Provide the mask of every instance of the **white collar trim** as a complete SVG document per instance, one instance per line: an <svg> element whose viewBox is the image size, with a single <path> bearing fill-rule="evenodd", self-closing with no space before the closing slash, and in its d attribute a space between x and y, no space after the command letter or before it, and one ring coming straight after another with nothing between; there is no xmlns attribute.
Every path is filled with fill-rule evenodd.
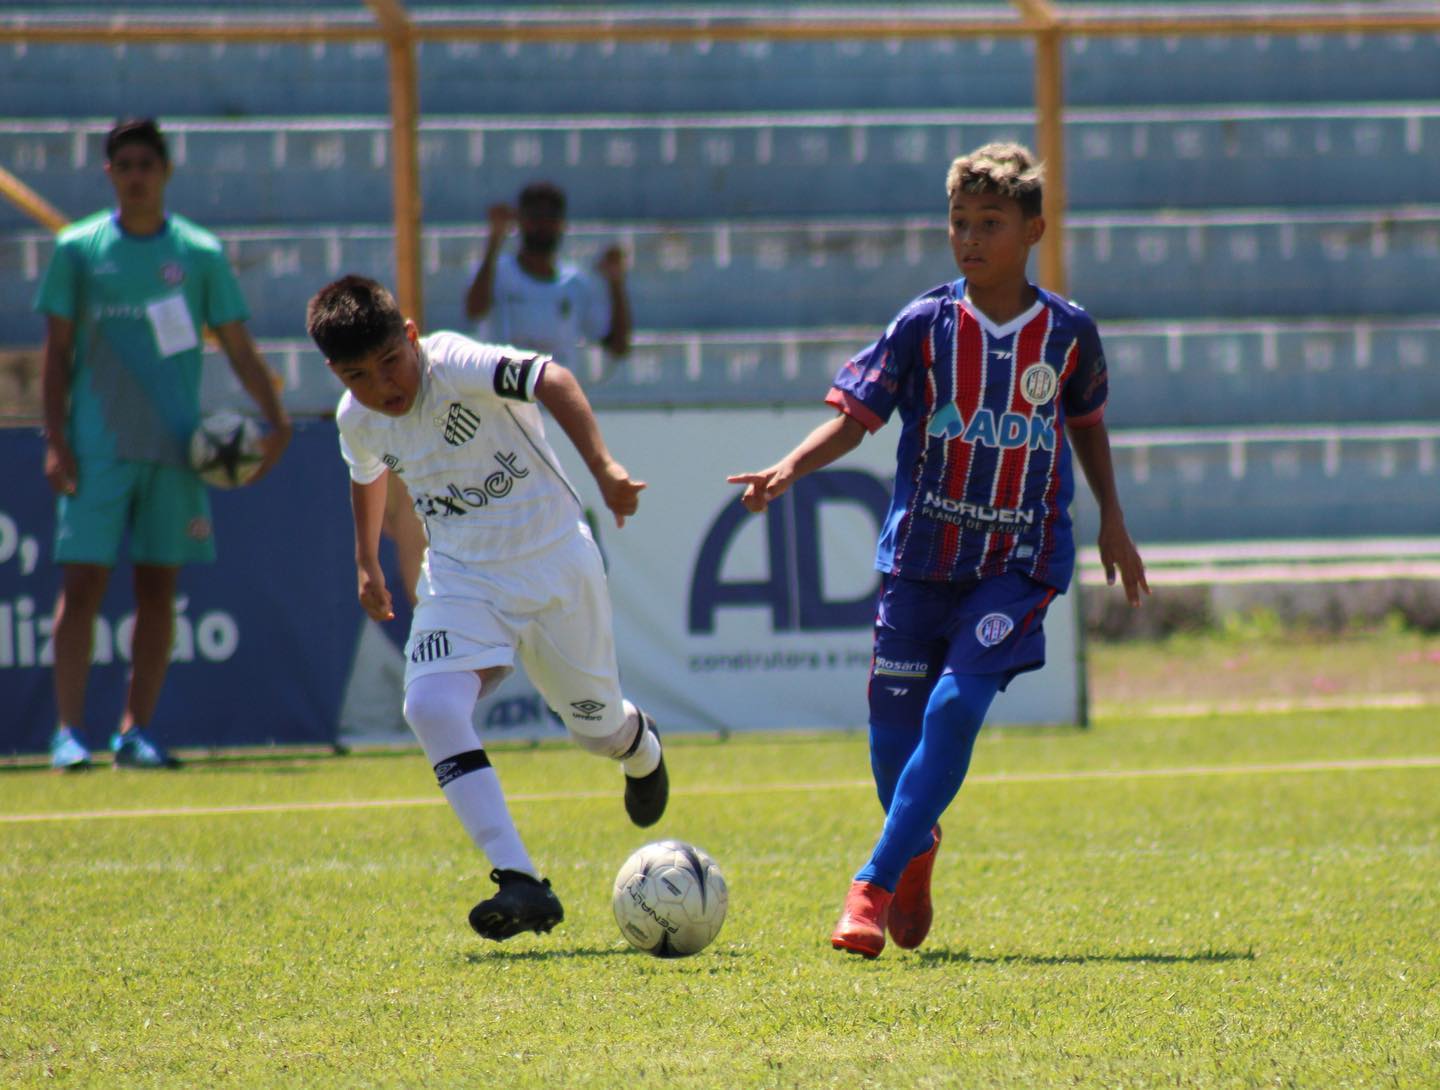
<svg viewBox="0 0 1440 1090"><path fill-rule="evenodd" d="M1038 294L1035 303L1021 314L1002 326L998 325L982 311L971 302L967 290L966 294L961 297L961 304L964 310L979 322L988 335L995 338L1005 338L1022 328L1036 317L1044 308L1044 301Z"/></svg>

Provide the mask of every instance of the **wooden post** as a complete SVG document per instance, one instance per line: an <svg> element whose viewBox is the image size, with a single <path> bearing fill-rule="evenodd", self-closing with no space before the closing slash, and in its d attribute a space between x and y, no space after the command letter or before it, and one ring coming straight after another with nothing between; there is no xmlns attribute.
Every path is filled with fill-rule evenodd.
<svg viewBox="0 0 1440 1090"><path fill-rule="evenodd" d="M389 42L390 90L391 103L393 198L397 296L403 312L424 329L424 303L421 270L421 205L417 125L418 112L414 41L407 36L404 40Z"/></svg>
<svg viewBox="0 0 1440 1090"><path fill-rule="evenodd" d="M395 254L395 291L402 311L425 330L421 248L422 206L419 173L418 138L418 97L413 26L400 0L366 0L384 29L388 54L391 125L392 191Z"/></svg>
<svg viewBox="0 0 1440 1090"><path fill-rule="evenodd" d="M1052 27L1035 34L1036 53L1034 66L1037 151L1045 165L1045 202L1046 232L1041 241L1039 261L1039 283L1043 287L1064 297L1068 291L1065 263L1065 223L1067 204L1063 107L1063 51L1064 37L1061 31Z"/></svg>
<svg viewBox="0 0 1440 1090"><path fill-rule="evenodd" d="M58 231L70 221L67 217L22 181L3 167L0 167L0 195L41 224L52 231Z"/></svg>
<svg viewBox="0 0 1440 1090"><path fill-rule="evenodd" d="M1063 47L1065 38L1056 9L1050 0L1011 0L1027 25L1032 28L1035 51L1033 66L1034 99L1037 152L1045 167L1045 202L1046 232L1040 243L1038 278L1040 286L1063 296L1066 292L1066 274L1064 264L1064 228L1067 196L1065 182L1063 100Z"/></svg>

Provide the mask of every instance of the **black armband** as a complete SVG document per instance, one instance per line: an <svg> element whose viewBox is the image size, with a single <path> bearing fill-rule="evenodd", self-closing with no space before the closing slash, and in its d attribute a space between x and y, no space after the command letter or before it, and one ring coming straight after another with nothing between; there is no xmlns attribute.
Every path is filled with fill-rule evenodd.
<svg viewBox="0 0 1440 1090"><path fill-rule="evenodd" d="M546 357L534 355L521 358L503 358L494 371L494 391L499 397L511 400L524 401L533 401L533 387L547 361Z"/></svg>

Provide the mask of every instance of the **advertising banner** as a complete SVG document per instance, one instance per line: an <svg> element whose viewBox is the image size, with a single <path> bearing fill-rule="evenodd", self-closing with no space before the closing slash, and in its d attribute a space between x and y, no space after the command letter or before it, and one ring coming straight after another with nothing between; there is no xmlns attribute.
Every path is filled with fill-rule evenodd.
<svg viewBox="0 0 1440 1090"><path fill-rule="evenodd" d="M249 488L210 492L218 562L182 568L177 597L172 661L151 728L162 744L177 746L240 746L335 742L340 707L362 621L356 602L347 477L337 453L334 424L322 421L298 425L294 440L276 470ZM43 443L36 429L0 429L0 458L10 471L0 499L0 754L44 752L55 723L51 630L60 573L51 561L55 500L42 475ZM113 571L96 627L84 739L91 748L104 746L121 716L134 618L132 571L123 559Z"/></svg>
<svg viewBox="0 0 1440 1090"><path fill-rule="evenodd" d="M863 727L878 576L873 567L875 543L888 502L897 430L885 429L826 470L806 478L762 516L750 515L738 502L740 489L725 482L726 475L768 467L832 412L820 405L806 408L603 412L600 419L610 449L635 477L648 483L638 514L619 530L560 429L547 420L549 439L592 516L608 566L622 680L626 694L671 729L736 730L795 727ZM1050 607L1045 624L1049 664L1041 671L1021 676L994 703L991 723L1083 724L1084 707L1074 598L1066 594ZM519 672L482 701L475 720L488 737L561 735L532 688Z"/></svg>
<svg viewBox="0 0 1440 1090"><path fill-rule="evenodd" d="M887 428L830 468L806 478L762 516L746 513L726 475L769 466L830 412L816 408L603 412L601 420L610 448L635 476L647 482L639 514L618 530L564 434L549 422L551 443L587 507L608 565L621 675L626 694L671 730L863 727L874 607L879 583L872 556L890 488L894 439ZM279 469L253 487L211 494L219 562L184 569L180 579L172 666L152 726L162 742L180 747L411 740L401 715L404 642L410 617L390 548L384 557L399 616L381 627L365 620L356 601L348 485L331 421L302 424ZM0 500L0 753L43 752L55 721L50 633L59 573L49 561L54 502L41 474L42 445L35 430L0 430L0 457L16 469ZM1046 620L1049 666L1020 678L995 702L991 722L1082 724L1084 704L1073 597L1064 595L1051 606ZM133 621L131 570L123 561L114 571L97 628L87 707L87 744L101 746L120 717ZM562 737L563 730L521 672L482 697L474 719L486 739Z"/></svg>

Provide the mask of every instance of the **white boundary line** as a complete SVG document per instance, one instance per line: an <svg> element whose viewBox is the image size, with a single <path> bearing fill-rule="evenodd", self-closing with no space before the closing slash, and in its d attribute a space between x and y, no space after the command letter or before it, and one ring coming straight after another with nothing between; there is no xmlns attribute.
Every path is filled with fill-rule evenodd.
<svg viewBox="0 0 1440 1090"><path fill-rule="evenodd" d="M967 778L968 784L993 785L1136 780L1163 778L1302 774L1330 772L1357 772L1408 769L1440 769L1440 754L1405 757L1343 759L1234 765L1203 765L1141 769L1108 769L1018 773L978 774ZM187 807L102 810L0 815L0 825L169 817L193 817L371 810L444 805L443 795L404 798ZM682 793L689 796L720 796L871 789L874 783L866 780L691 788ZM510 803L573 801L614 798L614 791L585 791L518 794L507 797Z"/></svg>
<svg viewBox="0 0 1440 1090"><path fill-rule="evenodd" d="M1098 701L1091 707L1096 719L1123 718L1129 720L1251 715L1281 715L1305 712L1348 710L1404 710L1424 708L1440 704L1440 694L1414 693L1389 693L1372 695L1344 695L1328 697L1274 698L1211 702L1197 701L1171 704L1137 705L1127 703Z"/></svg>

